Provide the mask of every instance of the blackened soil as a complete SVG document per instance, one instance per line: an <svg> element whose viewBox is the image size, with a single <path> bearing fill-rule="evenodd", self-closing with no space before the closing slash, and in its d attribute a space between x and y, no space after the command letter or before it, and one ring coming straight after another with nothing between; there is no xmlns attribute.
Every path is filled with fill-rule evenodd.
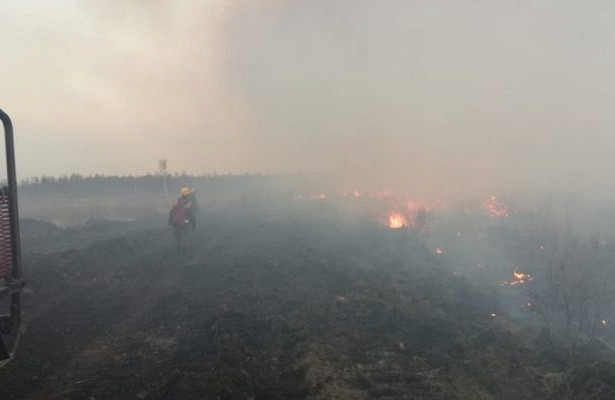
<svg viewBox="0 0 615 400"><path fill-rule="evenodd" d="M615 399L615 363L603 347L572 349L553 343L537 342L534 335L506 318L495 299L479 293L471 284L445 271L413 232L390 231L379 228L279 220L274 221L227 212L211 215L188 240L182 254L176 254L170 233L163 224L127 223L104 224L64 230L30 221L24 236L29 282L26 298L25 329L16 358L0 371L0 399L478 399Z"/></svg>

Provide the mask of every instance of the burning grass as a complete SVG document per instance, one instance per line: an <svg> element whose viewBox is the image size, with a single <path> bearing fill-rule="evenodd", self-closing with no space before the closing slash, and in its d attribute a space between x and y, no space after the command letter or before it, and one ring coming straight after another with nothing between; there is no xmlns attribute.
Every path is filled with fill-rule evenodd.
<svg viewBox="0 0 615 400"><path fill-rule="evenodd" d="M501 286L512 286L521 285L534 280L534 278L530 275L520 271L516 269L514 269L512 273L512 278L514 279L509 280L505 280L501 282Z"/></svg>
<svg viewBox="0 0 615 400"><path fill-rule="evenodd" d="M528 260L503 261L501 248L518 249L523 237L507 227L518 215L494 223L477 205L473 212L351 189L340 195L316 191L287 203L288 216L276 208L276 213L243 202L241 206L207 210L183 260L174 259L169 235L158 219L147 226L116 222L63 230L39 223L24 224L24 245L32 272L31 294L27 297L29 326L17 359L0 377L0 387L9 387L15 398L88 398L184 398L325 399L329 398L518 399L578 400L614 398L615 355L610 347L597 338L592 346L570 348L555 335L539 335L517 314L538 315L546 299L531 295L546 282L544 273ZM543 238L531 241L531 248L545 258L557 246ZM609 331L610 314L603 312L597 321L602 333ZM337 213L339 207L357 206L358 213ZM609 246L601 244L588 254L602 254ZM419 225L433 216L439 226ZM506 285L516 289L501 289L497 286L506 274ZM37 376L36 382L22 378Z"/></svg>
<svg viewBox="0 0 615 400"><path fill-rule="evenodd" d="M404 214L397 212L390 212L388 218L388 227L392 229L397 229L404 228L409 226L407 218Z"/></svg>

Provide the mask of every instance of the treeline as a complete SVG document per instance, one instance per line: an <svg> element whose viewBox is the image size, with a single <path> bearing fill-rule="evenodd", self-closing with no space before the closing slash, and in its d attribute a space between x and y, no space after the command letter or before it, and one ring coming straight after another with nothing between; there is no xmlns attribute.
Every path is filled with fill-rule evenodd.
<svg viewBox="0 0 615 400"><path fill-rule="evenodd" d="M178 174L149 174L141 176L115 176L97 175L85 176L77 174L57 177L48 176L28 178L21 181L19 187L20 194L36 196L115 196L133 193L159 193L166 188L174 193L183 185L204 189L222 190L226 187L257 187L268 183L273 177L260 174L246 174L237 175L232 174L220 175L214 174L200 175Z"/></svg>

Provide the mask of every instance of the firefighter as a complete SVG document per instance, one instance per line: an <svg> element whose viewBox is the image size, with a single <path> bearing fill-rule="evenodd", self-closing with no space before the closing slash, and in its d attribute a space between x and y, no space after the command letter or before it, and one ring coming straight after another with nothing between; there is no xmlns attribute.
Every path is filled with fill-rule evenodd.
<svg viewBox="0 0 615 400"><path fill-rule="evenodd" d="M188 187L182 187L180 191L180 196L177 202L177 207L182 207L186 209L186 216L190 223L191 229L194 231L196 228L196 214L199 210L197 200L195 195L196 191Z"/></svg>

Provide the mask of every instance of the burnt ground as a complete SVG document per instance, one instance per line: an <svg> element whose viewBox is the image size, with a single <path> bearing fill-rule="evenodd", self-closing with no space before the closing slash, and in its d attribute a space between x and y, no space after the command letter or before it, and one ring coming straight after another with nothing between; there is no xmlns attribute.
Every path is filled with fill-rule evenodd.
<svg viewBox="0 0 615 400"><path fill-rule="evenodd" d="M206 222L191 236L183 254L177 256L163 216L134 222L94 222L79 228L64 229L33 221L24 221L24 248L29 280L26 301L25 329L16 358L0 371L0 399L512 399L615 399L615 358L604 344L591 343L581 347L567 347L511 321L495 296L478 290L463 278L451 275L412 231L393 231L369 225L259 217L227 209L205 217Z"/></svg>

